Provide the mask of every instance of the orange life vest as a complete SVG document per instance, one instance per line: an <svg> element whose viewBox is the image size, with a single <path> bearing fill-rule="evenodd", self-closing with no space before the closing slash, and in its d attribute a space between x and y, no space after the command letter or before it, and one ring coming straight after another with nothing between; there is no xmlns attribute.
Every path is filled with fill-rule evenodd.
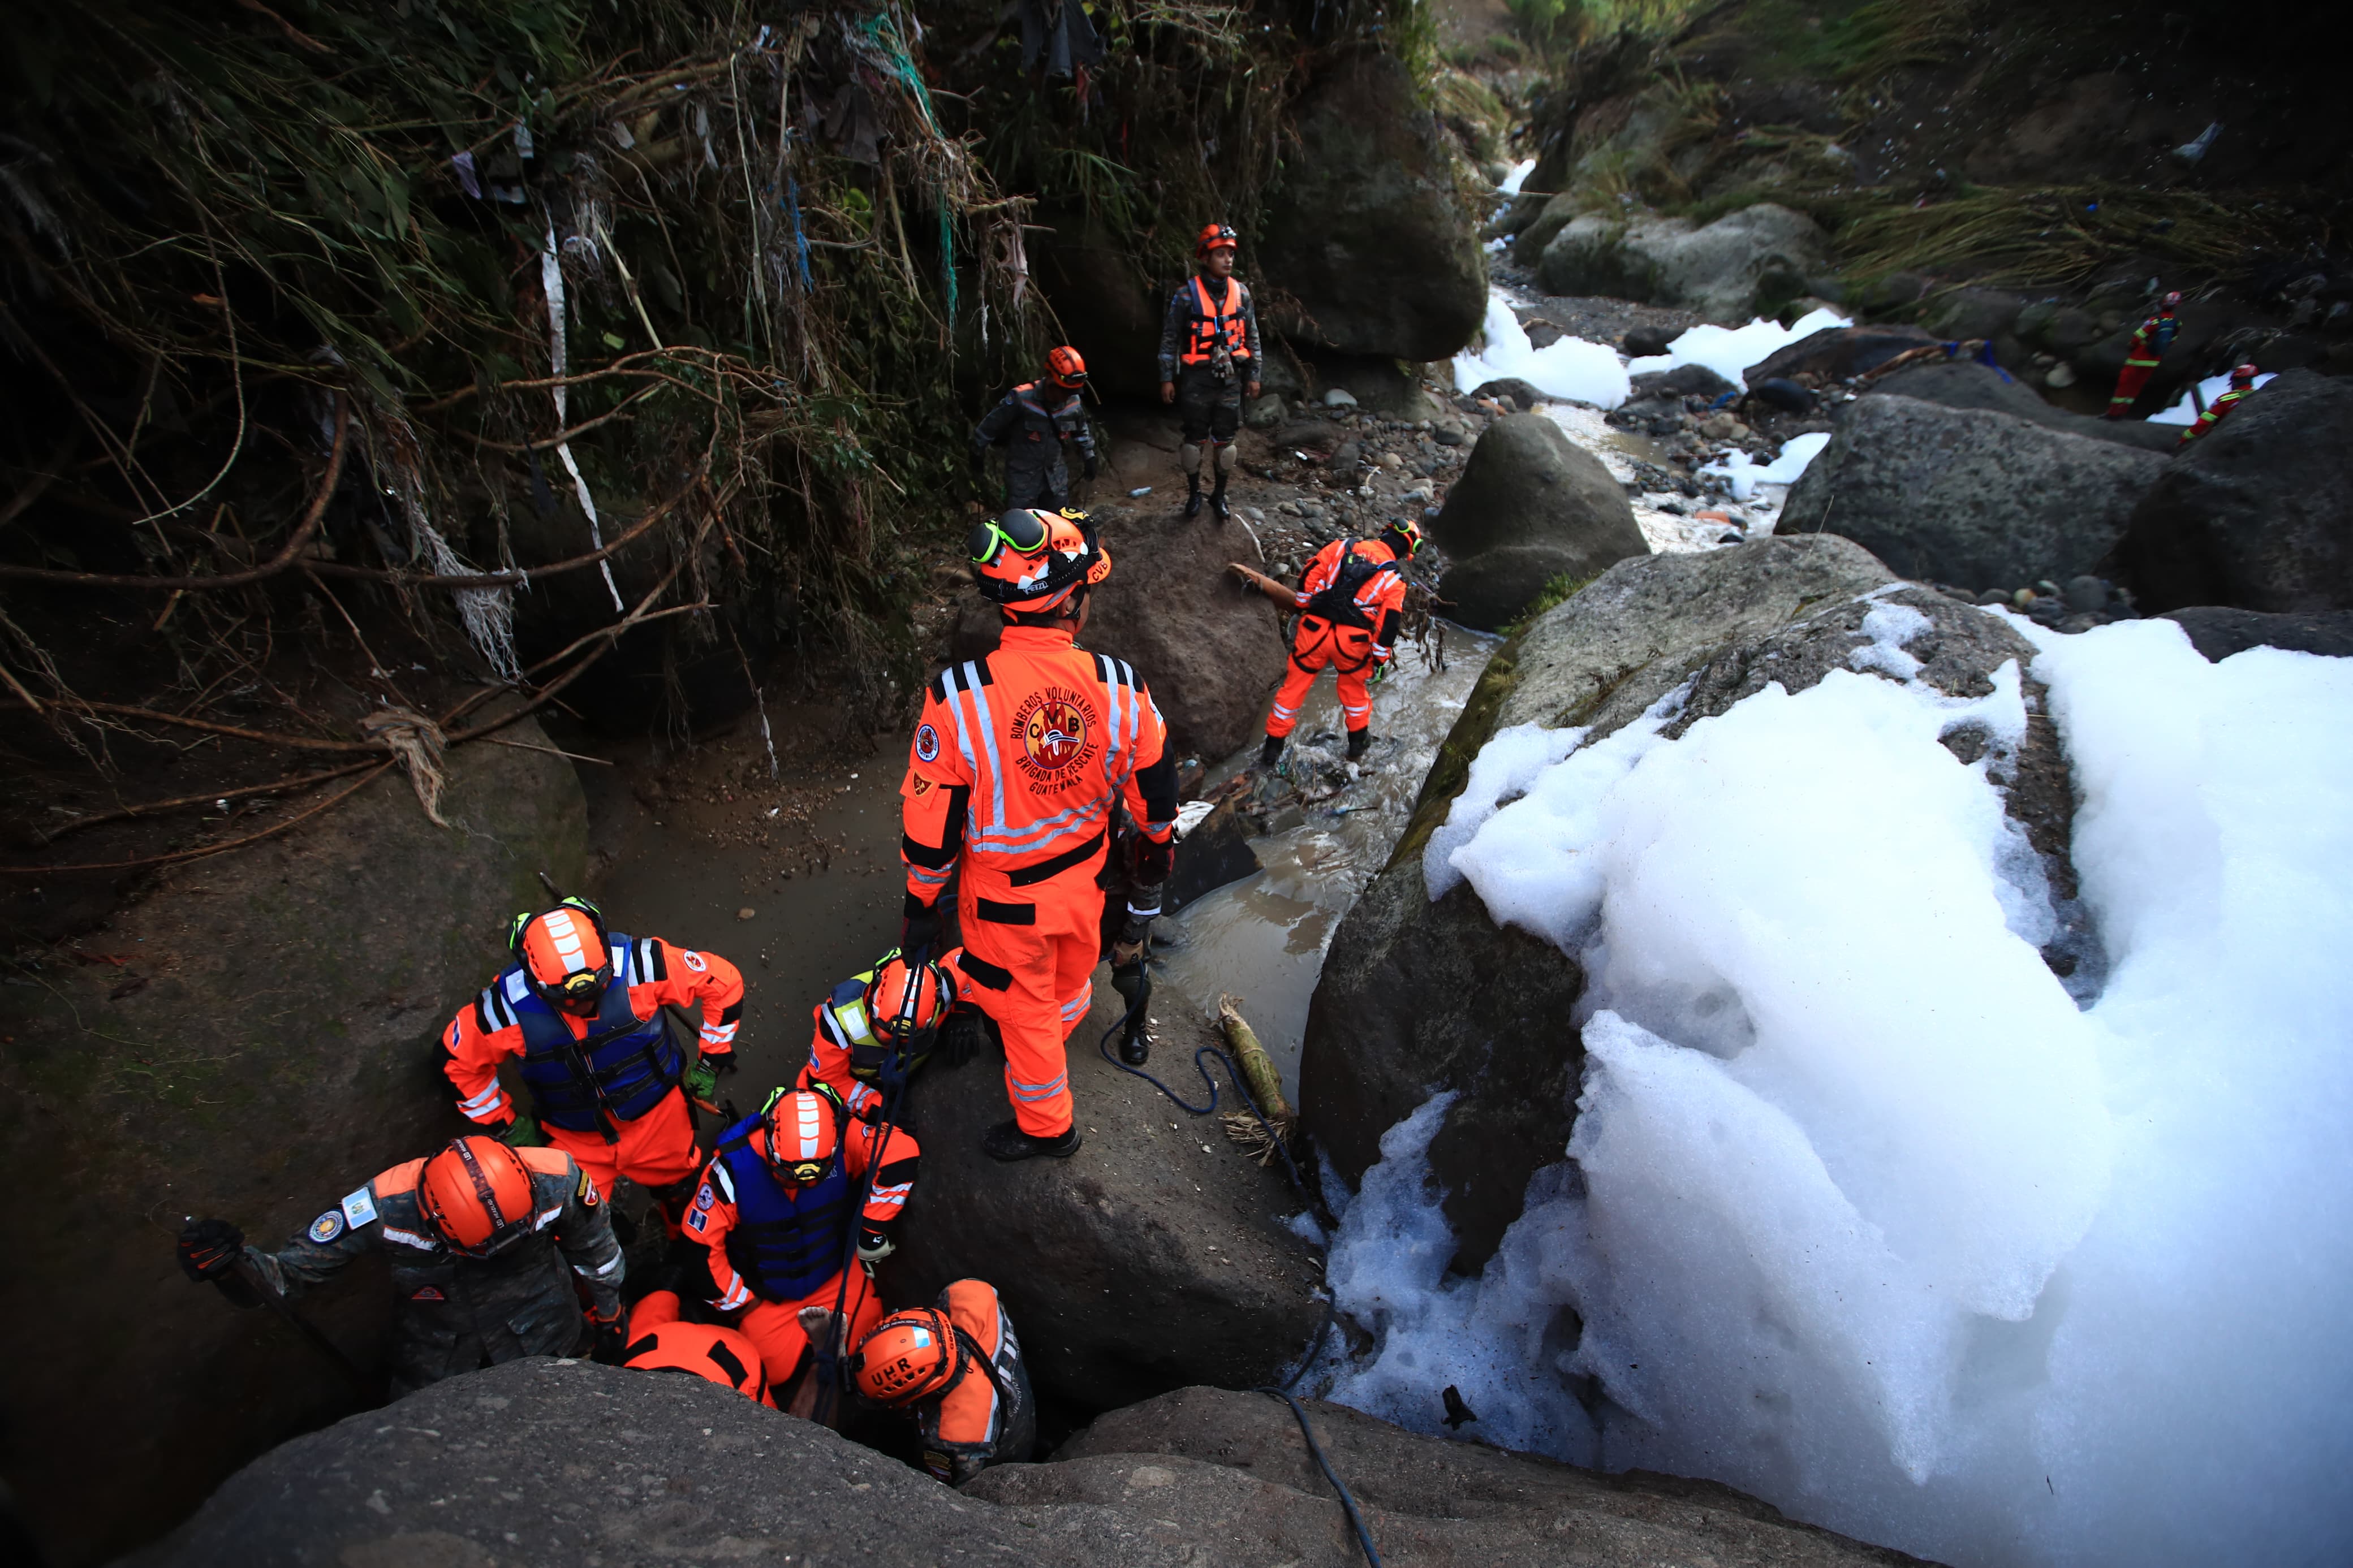
<svg viewBox="0 0 2353 1568"><path fill-rule="evenodd" d="M1228 278L1223 303L1212 301L1205 279L1197 274L1192 280L1195 311L1182 361L1189 365L1211 362L1221 335L1229 357L1240 360L1250 359L1242 315L1241 285L1238 279Z"/></svg>

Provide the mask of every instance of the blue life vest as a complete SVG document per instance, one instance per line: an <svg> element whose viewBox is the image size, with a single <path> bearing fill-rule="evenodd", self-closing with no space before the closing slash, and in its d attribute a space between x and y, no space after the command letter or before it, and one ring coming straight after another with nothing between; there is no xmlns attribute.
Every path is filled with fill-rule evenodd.
<svg viewBox="0 0 2353 1568"><path fill-rule="evenodd" d="M619 961L585 1038L575 1040L565 1016L536 996L519 964L509 969L482 994L482 1014L493 1025L514 1024L522 1034L522 1077L533 1094L534 1114L545 1124L574 1132L615 1131L599 1124L600 1107L622 1122L649 1112L682 1078L686 1064L658 1008L650 1018L637 1016L630 997L633 984L660 978L659 943L612 934L611 950Z"/></svg>
<svg viewBox="0 0 2353 1568"><path fill-rule="evenodd" d="M724 1168L738 1216L724 1244L730 1262L757 1296L774 1302L802 1300L830 1283L841 1273L850 1205L856 1194L839 1147L826 1175L804 1189L780 1180L749 1139L763 1119L755 1114L727 1129L717 1148L717 1162Z"/></svg>

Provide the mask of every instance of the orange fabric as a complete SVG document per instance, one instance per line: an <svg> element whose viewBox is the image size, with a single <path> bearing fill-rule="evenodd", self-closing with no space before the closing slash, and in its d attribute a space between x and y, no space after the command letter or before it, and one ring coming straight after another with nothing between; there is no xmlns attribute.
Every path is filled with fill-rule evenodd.
<svg viewBox="0 0 2353 1568"><path fill-rule="evenodd" d="M962 914L967 954L1003 972L1008 983L1001 988L976 984L973 1000L998 1026L1006 1054L1005 1082L1016 1123L1034 1137L1059 1138L1073 1125L1073 1108L1068 1082L1065 1042L1085 1018L1092 1001L1092 975L1101 959L1103 893L1092 879L1103 855L1095 854L1084 877L1071 872L1023 890L1035 910L1034 925L991 923L968 904Z"/></svg>
<svg viewBox="0 0 2353 1568"><path fill-rule="evenodd" d="M522 960L533 976L545 984L557 984L575 973L596 971L609 960L609 952L598 939L595 923L579 910L560 908L534 918L525 929Z"/></svg>
<svg viewBox="0 0 2353 1568"><path fill-rule="evenodd" d="M993 1442L997 1438L1000 1401L998 1392L986 1366L973 1363L966 1358L963 1377L938 1401L936 1436L944 1443L976 1446ZM1006 1338L1000 1304L996 1290L982 1279L965 1279L952 1282L944 1293L947 1314L953 1325L970 1337L980 1347L984 1359L994 1360Z"/></svg>
<svg viewBox="0 0 2353 1568"><path fill-rule="evenodd" d="M762 1352L744 1333L725 1326L681 1321L680 1297L667 1290L651 1292L629 1309L625 1366L635 1370L687 1372L757 1401L774 1405Z"/></svg>
<svg viewBox="0 0 2353 1568"><path fill-rule="evenodd" d="M723 1309L733 1310L752 1300L753 1293L726 1254L726 1237L738 1220L738 1204L722 1195L726 1189L713 1180L709 1165L684 1224L685 1234L708 1248L707 1264ZM913 1180L887 1184L881 1179L892 1165L919 1159L920 1148L912 1134L902 1128L892 1128L862 1214L865 1222L878 1226L892 1224L903 1212ZM876 1153L878 1127L851 1118L843 1152L844 1166L854 1184L862 1180ZM770 1146L764 1128L755 1127L749 1136L752 1150L765 1160ZM829 1296L839 1277L824 1288Z"/></svg>
<svg viewBox="0 0 2353 1568"><path fill-rule="evenodd" d="M1335 668L1338 697L1345 728L1353 731L1369 728L1371 702L1368 686L1371 662L1363 652L1370 636L1358 628L1334 627L1309 618L1321 632L1311 643L1303 625L1298 641L1310 644L1303 651L1296 642L1282 681L1271 703L1264 729L1268 736L1277 739L1287 738L1294 730L1310 689L1327 664ZM1335 657L1335 641L1351 637L1361 639L1352 658Z"/></svg>
<svg viewBox="0 0 2353 1568"><path fill-rule="evenodd" d="M755 1347L764 1365L772 1394L780 1397L810 1352L810 1343L797 1319L801 1306L818 1306L832 1310L841 1287L839 1278L800 1300L787 1303L753 1302L735 1320L736 1330ZM883 1308L865 1268L852 1268L844 1311L850 1325L845 1342L854 1346L883 1316Z"/></svg>
<svg viewBox="0 0 2353 1568"><path fill-rule="evenodd" d="M419 1184L426 1159L421 1157L392 1167L375 1176L370 1184L379 1199L414 1191Z"/></svg>
<svg viewBox="0 0 2353 1568"><path fill-rule="evenodd" d="M694 1175L702 1163L695 1142L691 1111L682 1090L674 1088L646 1115L619 1124L619 1142L607 1145L598 1132L575 1132L550 1126L543 1129L554 1148L570 1156L602 1192L611 1192L619 1177L626 1176L649 1190Z"/></svg>
<svg viewBox="0 0 2353 1568"><path fill-rule="evenodd" d="M1378 626L1384 615L1403 610L1408 586L1400 570L1377 574L1358 589L1354 603L1375 627ZM1303 610L1314 597L1332 584L1340 571L1344 541L1335 541L1325 546L1314 557L1293 598L1294 606ZM1395 550L1381 540L1356 541L1350 553L1369 561L1396 563L1399 559ZM1387 659L1388 649L1374 649L1376 658ZM1365 645L1371 646L1369 635Z"/></svg>
<svg viewBox="0 0 2353 1568"><path fill-rule="evenodd" d="M1198 274L1191 279L1197 314L1181 359L1187 365L1210 362L1221 330L1229 357L1245 363L1250 359L1242 307L1242 290L1239 279L1229 277L1225 281L1223 301L1212 299L1206 276Z"/></svg>
<svg viewBox="0 0 2353 1568"><path fill-rule="evenodd" d="M853 1113L864 1113L870 1100L880 1101L878 1089L852 1076L849 1051L836 1043L822 1023L826 1001L812 1007L813 1029L809 1056L796 1077L793 1088L810 1090L822 1083L833 1089ZM949 977L955 1002L974 1003L976 994L973 984L958 965L965 950L957 947L935 959Z"/></svg>
<svg viewBox="0 0 2353 1568"><path fill-rule="evenodd" d="M722 956L650 939L662 947L666 978L630 985L630 1005L639 1018L649 1018L665 1004L685 1008L702 1004L702 1053L706 1056L723 1056L732 1050L745 987L739 969ZM515 1116L515 1107L496 1079L500 1063L523 1052L522 1033L517 1025L486 1030L478 1005L470 1002L461 1008L443 1033L445 1073L458 1092L460 1110L474 1121L491 1128L502 1128ZM576 1038L586 1038L593 1021L559 1013ZM615 950L616 971L618 974L618 950Z"/></svg>
<svg viewBox="0 0 2353 1568"><path fill-rule="evenodd" d="M2158 367L2157 361L2143 363L2127 363L2119 374L2110 406L2110 412L2120 414L2133 405Z"/></svg>

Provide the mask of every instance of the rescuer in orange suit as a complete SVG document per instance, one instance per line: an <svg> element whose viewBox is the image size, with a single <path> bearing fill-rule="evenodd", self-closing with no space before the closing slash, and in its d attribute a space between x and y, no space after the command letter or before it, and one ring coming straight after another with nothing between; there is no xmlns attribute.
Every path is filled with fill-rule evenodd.
<svg viewBox="0 0 2353 1568"><path fill-rule="evenodd" d="M2177 452L2206 436L2255 389L2255 379L2261 373L2256 363L2247 363L2234 367L2230 373L2229 389L2218 395L2179 436L2173 449Z"/></svg>
<svg viewBox="0 0 2353 1568"><path fill-rule="evenodd" d="M182 1232L177 1253L191 1280L216 1282L238 1307L259 1307L262 1289L290 1297L336 1274L366 1252L385 1253L397 1305L389 1362L394 1399L441 1379L525 1356L573 1354L582 1337L584 1293L599 1361L618 1360L623 1259L599 1189L566 1153L552 1148L514 1149L485 1135L459 1138L435 1155L392 1166L321 1213L301 1234L274 1254L248 1247L238 1228L218 1218L192 1221Z"/></svg>
<svg viewBox="0 0 2353 1568"><path fill-rule="evenodd" d="M944 671L928 686L902 793L907 888L902 950L934 947L940 934L939 900L955 876L964 947L957 967L1003 1039L1012 1120L988 1130L982 1147L993 1158L1065 1157L1078 1150L1063 1043L1087 1014L1101 947L1102 894L1098 882L1116 811L1124 805L1142 841L1115 963L1140 953L1172 860L1177 784L1164 723L1145 685L1125 663L1074 646L1088 616L1088 592L1111 568L1083 515L1017 510L976 528L968 542L980 592L998 604L1006 623L997 650Z"/></svg>
<svg viewBox="0 0 2353 1568"><path fill-rule="evenodd" d="M707 1247L712 1300L738 1331L758 1349L771 1389L789 1387L813 1350L799 1313L806 1307L839 1312L845 1326L840 1343L853 1343L881 1314L870 1268L895 1249L891 1237L915 1180L920 1149L910 1133L852 1116L839 1096L822 1086L815 1090L778 1090L765 1109L724 1131L682 1224L685 1236ZM852 1227L856 1230L855 1262L844 1272Z"/></svg>
<svg viewBox="0 0 2353 1568"><path fill-rule="evenodd" d="M869 1402L908 1415L918 1426L926 1470L944 1484L960 1485L992 1464L1027 1462L1036 1441L1036 1404L1029 1375L1012 1326L993 1287L977 1279L954 1280L940 1295L935 1307L898 1311L876 1325L859 1345L847 1366L854 1388Z"/></svg>
<svg viewBox="0 0 2353 1568"><path fill-rule="evenodd" d="M678 1372L698 1376L763 1404L776 1405L759 1351L744 1334L726 1326L686 1321L681 1317L681 1299L676 1292L665 1289L649 1292L628 1310L626 1342L620 1352L621 1365L636 1370Z"/></svg>
<svg viewBox="0 0 2353 1568"><path fill-rule="evenodd" d="M2179 324L2175 310L2182 296L2177 291L2164 294L2158 310L2137 327L2129 341L2126 360L2120 372L2112 398L2102 417L2117 420L2126 417L2178 334Z"/></svg>
<svg viewBox="0 0 2353 1568"><path fill-rule="evenodd" d="M1244 398L1256 399L1261 390L1261 347L1253 300L1248 287L1233 277L1240 239L1231 226L1213 222L1197 238L1198 273L1172 295L1165 317L1158 354L1161 401L1177 405L1181 425L1180 463L1188 485L1183 516L1196 517L1202 506L1201 476L1205 445L1210 451L1216 483L1208 503L1219 523L1228 521L1227 487L1237 456L1234 445Z"/></svg>
<svg viewBox="0 0 2353 1568"><path fill-rule="evenodd" d="M715 954L687 950L657 939L609 933L596 905L575 896L543 914L516 917L509 937L513 963L453 1019L442 1037L446 1069L465 1116L518 1145L552 1140L608 1191L620 1175L634 1180L658 1198L668 1227L675 1232L700 1163L686 1089L708 1101L718 1072L734 1070L733 1048L744 987L737 967ZM682 1007L702 1003L701 1060L690 1070L660 1013L664 1004ZM533 1100L532 1114L521 1117L497 1079L498 1067L516 1056Z"/></svg>
<svg viewBox="0 0 2353 1568"><path fill-rule="evenodd" d="M976 1030L943 1028L960 1004L969 1012L976 989L960 969L961 949L913 963L894 949L872 969L841 983L812 1008L814 1026L809 1057L796 1079L796 1089L813 1089L823 1084L839 1095L852 1113L870 1120L880 1113L891 1088L905 1082L927 1059L937 1043L950 1068L964 1066L976 1043Z"/></svg>
<svg viewBox="0 0 2353 1568"><path fill-rule="evenodd" d="M1384 671L1393 657L1393 640L1403 611L1407 584L1401 567L1417 553L1422 539L1419 526L1409 520L1397 519L1377 539L1332 542L1316 553L1296 592L1240 563L1229 563L1230 570L1280 605L1298 612L1285 677L1270 708L1259 767L1269 770L1278 762L1314 679L1326 667L1335 669L1351 761L1362 757L1368 747L1371 705L1367 684Z"/></svg>

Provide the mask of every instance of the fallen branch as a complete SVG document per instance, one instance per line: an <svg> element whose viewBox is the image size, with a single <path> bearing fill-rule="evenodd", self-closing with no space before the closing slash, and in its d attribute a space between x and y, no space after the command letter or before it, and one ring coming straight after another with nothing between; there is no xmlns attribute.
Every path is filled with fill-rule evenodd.
<svg viewBox="0 0 2353 1568"><path fill-rule="evenodd" d="M335 395L335 416L332 440L326 470L292 537L276 556L263 565L242 572L212 575L175 577L69 572L0 563L0 578L34 581L84 587L120 587L175 590L200 590L243 586L278 574L292 565L316 532L339 480L346 446L349 414L348 398L340 392Z"/></svg>
<svg viewBox="0 0 2353 1568"><path fill-rule="evenodd" d="M130 705L96 701L77 698L52 703L53 710L68 716L78 710L146 720L291 749L349 752L384 752L387 748L379 742L333 741L272 733Z"/></svg>
<svg viewBox="0 0 2353 1568"><path fill-rule="evenodd" d="M210 791L196 795L142 804L81 817L42 835L40 840L44 847L81 829L112 821L136 818L195 805L205 805L251 795L285 793L380 765L375 760L349 763L276 783Z"/></svg>
<svg viewBox="0 0 2353 1568"><path fill-rule="evenodd" d="M268 829L233 840L200 848L121 861L57 866L0 866L0 875L47 875L129 869L204 858L238 848L275 836L341 802L395 765L390 761L373 765L367 773L343 789Z"/></svg>

